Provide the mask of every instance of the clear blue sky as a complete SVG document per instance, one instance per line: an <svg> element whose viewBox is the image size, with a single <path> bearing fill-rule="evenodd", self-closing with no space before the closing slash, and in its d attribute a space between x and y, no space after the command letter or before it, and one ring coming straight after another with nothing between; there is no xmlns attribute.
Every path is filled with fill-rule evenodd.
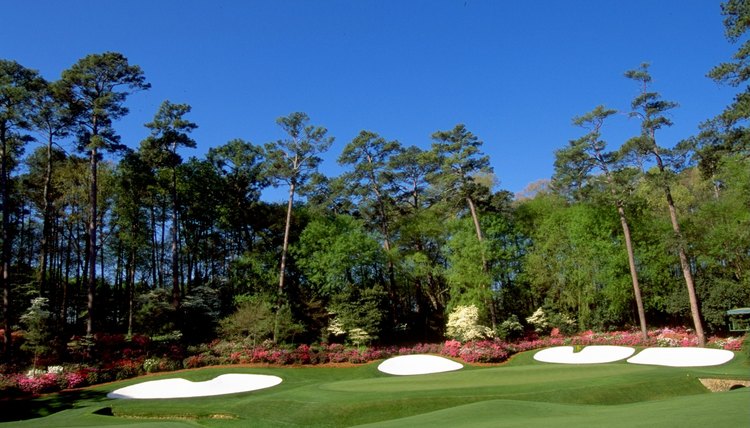
<svg viewBox="0 0 750 428"><path fill-rule="evenodd" d="M482 140L502 188L518 193L530 182L551 177L555 150L583 133L571 125L571 118L601 104L625 110L638 90L622 73L649 61L657 92L681 105L671 114L676 126L661 133L660 144L670 146L696 132L700 122L719 113L731 100L735 90L718 85L704 76L715 65L730 58L736 47L726 42L718 1L700 0L557 1L433 0L237 1L153 0L147 1L1 0L0 58L15 60L53 80L84 55L116 50L141 67L153 88L129 97L130 115L115 124L125 143L135 148L148 132L142 125L151 120L162 100L190 104L194 109L188 117L200 126L193 134L199 148L182 152L184 156L203 157L209 148L239 137L260 144L283 137L274 119L298 110L308 113L313 124L327 127L336 140L321 170L333 176L342 171L335 161L345 144L365 128L407 145L429 146L431 133L463 123ZM603 134L613 147L638 132L638 124L622 115L611 121ZM280 191L266 193L267 200L280 201L286 196Z"/></svg>

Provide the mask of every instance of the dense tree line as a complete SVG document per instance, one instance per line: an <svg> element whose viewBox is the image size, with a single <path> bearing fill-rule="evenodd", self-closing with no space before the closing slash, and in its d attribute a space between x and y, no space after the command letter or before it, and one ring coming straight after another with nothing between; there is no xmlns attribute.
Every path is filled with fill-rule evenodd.
<svg viewBox="0 0 750 428"><path fill-rule="evenodd" d="M121 142L115 121L128 113L126 101L131 92L149 89L144 72L119 53L86 55L52 83L17 62L0 59L0 142L2 146L2 267L4 354L9 357L14 331L34 298L43 297L58 339L101 332L181 335L187 341L205 341L219 334L283 341L310 341L335 337L356 342L428 340L442 338L448 313L459 307L477 306L482 323L501 334L542 307L555 328L574 330L637 327L645 334L648 325L691 324L703 341L706 333L725 330L725 310L750 304L750 163L746 123L748 91L741 92L725 111L702 124L701 133L667 149L658 138L658 130L671 125L667 112L678 106L654 91L647 63L624 74L641 89L627 113L640 123L640 131L626 141L606 142L607 122L616 111L602 106L573 119L583 135L556 151L555 176L516 199L507 191L494 191L495 176L479 138L463 125L434 132L430 149L406 145L365 129L345 146L337 161L347 170L336 178L319 173L320 154L330 149L333 137L300 111L278 119L280 140L260 145L237 139L212 147L203 158L182 159L178 149L197 145L189 134L199 125L189 121L190 106L163 101L141 142ZM731 63L718 65L709 76L737 87L747 81L747 42ZM729 40L737 42L747 27L745 1L728 1L723 7ZM261 191L271 185L287 185L290 194L286 205L261 201Z"/></svg>

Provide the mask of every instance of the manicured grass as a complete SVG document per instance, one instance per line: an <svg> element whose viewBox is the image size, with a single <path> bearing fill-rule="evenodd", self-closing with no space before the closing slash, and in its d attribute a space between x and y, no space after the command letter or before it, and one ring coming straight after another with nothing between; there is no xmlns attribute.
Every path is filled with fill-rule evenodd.
<svg viewBox="0 0 750 428"><path fill-rule="evenodd" d="M539 363L532 359L533 352L519 354L503 366L466 367L461 371L419 376L391 376L378 372L376 363L356 367L248 368L208 368L137 379L97 387L74 393L52 395L24 403L26 416L65 409L33 420L13 422L13 426L37 428L83 426L183 427L192 426L230 427L253 426L325 426L329 427L371 424L375 426L629 426L750 426L750 390L746 388L724 393L708 393L699 381L700 377L750 379L750 364L739 352L733 361L723 366L702 368L672 368L618 363L577 366ZM275 374L284 380L281 385L265 390L222 396L164 400L109 400L104 394L126 385L159 378L182 377L195 381L204 381L225 373Z"/></svg>

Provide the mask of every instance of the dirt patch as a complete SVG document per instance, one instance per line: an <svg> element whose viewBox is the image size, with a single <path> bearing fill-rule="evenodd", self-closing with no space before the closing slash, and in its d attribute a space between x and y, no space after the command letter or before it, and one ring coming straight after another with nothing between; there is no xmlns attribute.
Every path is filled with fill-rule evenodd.
<svg viewBox="0 0 750 428"><path fill-rule="evenodd" d="M702 384L708 389L713 392L722 392L731 390L736 389L742 387L750 387L750 380L717 379L713 378L705 378L703 379L699 379Z"/></svg>

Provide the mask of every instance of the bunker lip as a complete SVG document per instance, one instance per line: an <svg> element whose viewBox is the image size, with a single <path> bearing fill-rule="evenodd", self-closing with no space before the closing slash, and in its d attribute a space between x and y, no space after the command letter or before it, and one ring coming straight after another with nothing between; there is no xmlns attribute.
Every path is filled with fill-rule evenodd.
<svg viewBox="0 0 750 428"><path fill-rule="evenodd" d="M541 362L567 364L593 364L615 362L629 357L635 352L634 348L630 347L603 345L598 346L587 346L579 352L574 352L574 347L570 346L564 346L549 348L539 351L534 355L534 359Z"/></svg>
<svg viewBox="0 0 750 428"><path fill-rule="evenodd" d="M422 354L408 355L394 357L386 360L378 365L378 370L384 373L395 375L418 375L438 373L453 371L462 369L463 365L450 359L438 356Z"/></svg>
<svg viewBox="0 0 750 428"><path fill-rule="evenodd" d="M115 390L107 394L107 398L128 399L157 399L199 397L221 395L253 391L272 387L281 383L282 379L276 376L248 374L225 374L208 381L200 382L194 382L181 378L166 379L144 382Z"/></svg>

